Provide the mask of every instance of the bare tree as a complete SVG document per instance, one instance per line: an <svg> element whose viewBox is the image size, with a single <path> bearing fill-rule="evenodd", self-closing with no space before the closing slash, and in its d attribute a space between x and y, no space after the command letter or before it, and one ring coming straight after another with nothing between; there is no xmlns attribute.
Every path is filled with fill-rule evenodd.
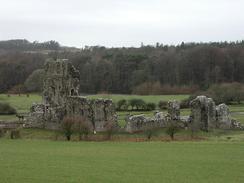
<svg viewBox="0 0 244 183"><path fill-rule="evenodd" d="M86 139L88 138L88 134L90 133L92 127L91 126L91 122L87 121L84 117L77 116L76 118L75 116L75 129L79 136L79 140L82 140L83 138Z"/></svg>
<svg viewBox="0 0 244 183"><path fill-rule="evenodd" d="M173 120L170 120L168 124L166 129L166 133L170 136L171 140L174 140L175 133L177 133L178 129L177 121Z"/></svg>
<svg viewBox="0 0 244 183"><path fill-rule="evenodd" d="M116 132L117 128L116 123L115 125L114 121L110 120L108 120L105 124L107 139L107 140L111 140L113 134Z"/></svg>
<svg viewBox="0 0 244 183"><path fill-rule="evenodd" d="M73 117L68 116L64 117L64 118L62 122L62 129L64 133L64 136L65 134L67 140L70 141L71 137L71 136L74 132L74 130L75 118Z"/></svg>

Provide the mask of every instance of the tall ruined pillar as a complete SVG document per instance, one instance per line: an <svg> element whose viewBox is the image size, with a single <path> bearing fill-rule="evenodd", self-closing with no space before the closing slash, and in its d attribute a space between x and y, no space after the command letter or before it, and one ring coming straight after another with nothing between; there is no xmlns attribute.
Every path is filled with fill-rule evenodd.
<svg viewBox="0 0 244 183"><path fill-rule="evenodd" d="M191 125L195 130L200 129L206 131L207 131L211 128L215 128L216 126L216 117L215 102L211 99L213 98L208 98L205 96L199 96L190 102L191 110Z"/></svg>

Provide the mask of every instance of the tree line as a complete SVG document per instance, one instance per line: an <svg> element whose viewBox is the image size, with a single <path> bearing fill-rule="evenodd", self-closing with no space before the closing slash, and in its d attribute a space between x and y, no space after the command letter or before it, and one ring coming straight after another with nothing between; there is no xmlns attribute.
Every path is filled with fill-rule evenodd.
<svg viewBox="0 0 244 183"><path fill-rule="evenodd" d="M17 85L23 85L28 81L27 83L42 83L31 81L31 78L41 78L41 71L35 72L38 69L42 69L46 58L65 58L70 60L80 72L80 89L81 93L120 93L128 94L132 93L141 94L160 94L191 93L197 90L206 90L212 85L221 83L244 82L244 41L238 42L200 43L183 43L179 45L163 45L158 43L154 46L142 46L139 48L108 48L100 46L86 47L75 51L65 50L60 46L59 48L48 48L51 50L46 54L37 52L33 53L29 53L18 50L3 49L6 51L0 53L0 92L5 92ZM37 87L31 90L40 90L41 87ZM35 73L40 74L35 76Z"/></svg>

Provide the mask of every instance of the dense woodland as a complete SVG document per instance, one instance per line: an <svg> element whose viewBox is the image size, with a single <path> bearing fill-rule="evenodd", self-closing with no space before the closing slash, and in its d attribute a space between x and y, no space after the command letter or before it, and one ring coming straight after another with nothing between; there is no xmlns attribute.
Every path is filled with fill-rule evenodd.
<svg viewBox="0 0 244 183"><path fill-rule="evenodd" d="M157 43L153 46L145 46L143 45L139 48L107 48L99 46L91 47L86 47L82 49L63 47L59 43L52 41L41 43L24 40L13 40L9 41L0 41L0 93L10 91L17 87L26 88L31 91L40 90L41 86L33 87L28 87L29 83L41 85L42 82L35 82L36 79L41 81L42 70L44 62L48 58L67 58L73 63L80 72L80 91L83 93L99 93L103 92L110 93L128 93L147 94L190 93L199 89L204 90L208 89L212 85L218 83L228 83L235 82L244 83L244 41L236 42L204 43L184 43L175 46L171 45L165 45Z"/></svg>

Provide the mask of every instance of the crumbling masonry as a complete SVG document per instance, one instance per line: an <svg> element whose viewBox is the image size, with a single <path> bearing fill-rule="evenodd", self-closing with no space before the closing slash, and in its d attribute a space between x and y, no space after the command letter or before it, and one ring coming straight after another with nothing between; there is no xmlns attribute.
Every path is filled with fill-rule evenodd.
<svg viewBox="0 0 244 183"><path fill-rule="evenodd" d="M112 100L108 99L100 99L92 100L85 97L79 96L79 73L69 61L64 59L60 60L53 61L55 60L48 60L45 64L45 72L43 94L43 104L35 104L32 106L30 116L28 121L31 126L44 128L51 129L60 129L62 120L66 116L81 116L84 120L89 121L94 131L104 131L106 123L109 122L116 123L116 117L115 108Z"/></svg>
<svg viewBox="0 0 244 183"><path fill-rule="evenodd" d="M241 123L231 118L228 106L224 104L219 104L221 105L216 106L212 98L209 98L205 96L199 96L190 102L191 112L191 116L180 116L180 103L174 100L168 102L168 111L167 115L162 112L156 112L154 117L146 117L144 114L127 116L125 130L130 133L139 131L143 131L149 128L153 129L154 128L162 128L166 127L172 123L176 124L180 128L189 128L192 130L200 130L207 131L218 128L221 129L244 129Z"/></svg>

